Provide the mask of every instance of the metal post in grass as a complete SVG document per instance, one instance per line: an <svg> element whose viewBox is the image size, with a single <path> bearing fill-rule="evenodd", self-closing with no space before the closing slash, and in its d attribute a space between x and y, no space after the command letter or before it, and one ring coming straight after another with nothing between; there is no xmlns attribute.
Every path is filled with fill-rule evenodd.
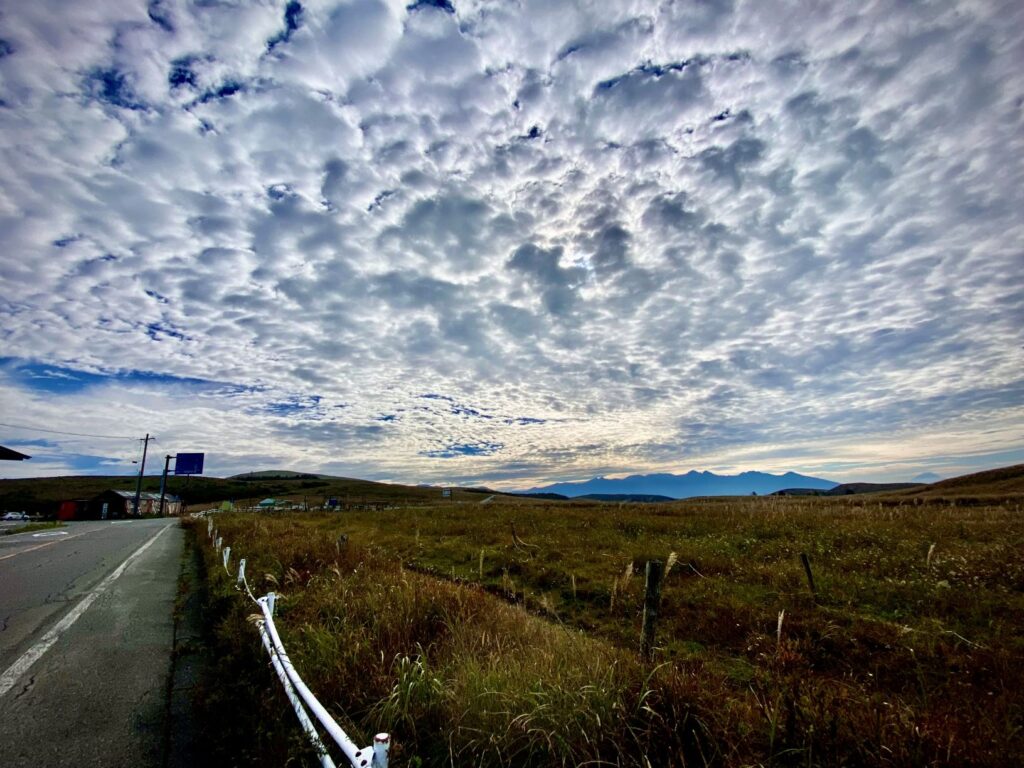
<svg viewBox="0 0 1024 768"><path fill-rule="evenodd" d="M807 553L801 553L800 558L804 568L806 575L809 587L813 597L816 599L816 590L812 571Z"/></svg>
<svg viewBox="0 0 1024 768"><path fill-rule="evenodd" d="M655 634L658 611L660 602L662 577L664 572L663 562L659 560L649 560L646 565L646 575L645 594L640 649L641 656L648 660L652 658L655 641Z"/></svg>

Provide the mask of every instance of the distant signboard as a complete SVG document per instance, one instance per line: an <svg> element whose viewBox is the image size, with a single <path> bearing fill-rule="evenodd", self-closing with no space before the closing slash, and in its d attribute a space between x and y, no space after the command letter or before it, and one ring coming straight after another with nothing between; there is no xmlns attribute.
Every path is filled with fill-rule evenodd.
<svg viewBox="0 0 1024 768"><path fill-rule="evenodd" d="M204 458L205 454L201 453L177 453L176 458L174 472L175 475L201 475L203 471Z"/></svg>
<svg viewBox="0 0 1024 768"><path fill-rule="evenodd" d="M452 490L449 488L446 488L442 489L442 497L445 498L450 498L452 494Z"/></svg>
<svg viewBox="0 0 1024 768"><path fill-rule="evenodd" d="M335 508L339 506L337 497L330 497L327 499L326 506L329 508Z"/></svg>

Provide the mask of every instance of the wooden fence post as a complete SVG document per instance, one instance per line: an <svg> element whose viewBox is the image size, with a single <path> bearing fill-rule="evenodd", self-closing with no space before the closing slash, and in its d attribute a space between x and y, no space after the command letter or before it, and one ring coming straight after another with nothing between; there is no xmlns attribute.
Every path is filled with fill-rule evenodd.
<svg viewBox="0 0 1024 768"><path fill-rule="evenodd" d="M801 553L800 558L804 568L809 586L812 595L816 600L816 590L812 572L808 557L806 553Z"/></svg>
<svg viewBox="0 0 1024 768"><path fill-rule="evenodd" d="M659 560L649 560L646 565L646 577L644 607L640 643L640 652L642 657L648 660L652 658L654 648L657 617L661 594L661 585L663 573L663 562Z"/></svg>

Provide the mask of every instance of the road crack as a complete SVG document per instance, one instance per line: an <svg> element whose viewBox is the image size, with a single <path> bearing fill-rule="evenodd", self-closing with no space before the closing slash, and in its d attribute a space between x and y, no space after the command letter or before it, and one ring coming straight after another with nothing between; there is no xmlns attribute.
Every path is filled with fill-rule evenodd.
<svg viewBox="0 0 1024 768"><path fill-rule="evenodd" d="M28 680L23 686L19 692L15 694L14 699L16 700L26 694L34 685L36 679L35 675L31 675Z"/></svg>

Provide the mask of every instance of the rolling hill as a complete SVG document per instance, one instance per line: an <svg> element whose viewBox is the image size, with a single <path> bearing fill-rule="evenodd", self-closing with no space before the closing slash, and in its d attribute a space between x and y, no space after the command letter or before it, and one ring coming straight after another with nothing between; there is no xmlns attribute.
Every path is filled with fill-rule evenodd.
<svg viewBox="0 0 1024 768"><path fill-rule="evenodd" d="M981 501L998 497L1024 499L1024 463L951 478L925 486L915 490L906 491L905 495L918 496L922 498L974 499Z"/></svg>
<svg viewBox="0 0 1024 768"><path fill-rule="evenodd" d="M208 504L225 500L256 500L269 497L309 498L311 503L325 497L373 502L410 502L423 503L437 499L441 491L433 489L390 484L347 478L327 478L304 475L300 477L259 478L249 479L202 477L169 477L167 492L182 498L187 505ZM25 511L35 514L54 515L61 501L91 498L106 490L135 490L135 476L62 476L56 477L0 480L0 511ZM143 481L143 491L159 492L160 480L159 476L146 476Z"/></svg>

